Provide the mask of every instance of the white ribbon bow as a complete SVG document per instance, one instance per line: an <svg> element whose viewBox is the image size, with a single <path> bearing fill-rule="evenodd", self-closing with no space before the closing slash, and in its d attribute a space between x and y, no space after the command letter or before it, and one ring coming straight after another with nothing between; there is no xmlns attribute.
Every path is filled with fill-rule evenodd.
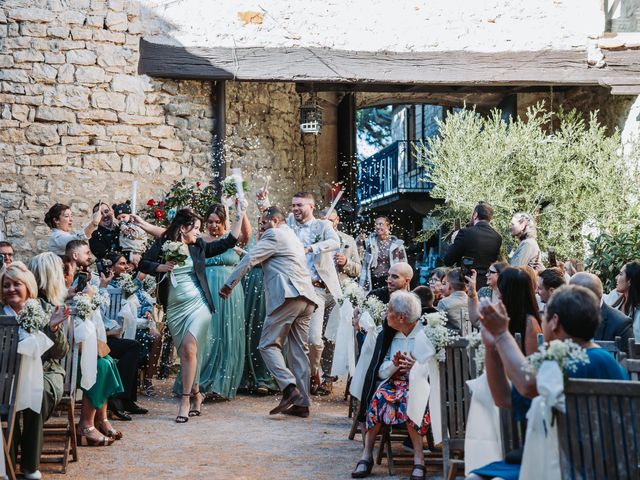
<svg viewBox="0 0 640 480"><path fill-rule="evenodd" d="M46 334L41 331L37 331L33 333L28 333L21 328L19 333L20 337L17 350L21 357L20 376L19 374L16 403L16 411L30 409L36 413L40 413L44 389L43 367L41 357L54 343Z"/></svg>
<svg viewBox="0 0 640 480"><path fill-rule="evenodd" d="M75 324L75 340L82 345L82 353L80 362L81 374L81 387L87 391L95 384L97 375L97 363L98 355L96 327L92 320L89 319L85 321L78 319Z"/></svg>
<svg viewBox="0 0 640 480"><path fill-rule="evenodd" d="M527 414L527 429L519 480L534 480L542 478L546 480L561 480L561 476L557 427L557 422L552 422L554 408L565 412L564 381L562 372L556 361L544 361L538 370L536 377L537 388L539 395L533 399L531 406Z"/></svg>
<svg viewBox="0 0 640 480"><path fill-rule="evenodd" d="M345 297L343 303L339 308L336 306L333 311L339 310L339 321L335 341L334 355L332 364L331 375L340 377L348 373L353 376L356 367L355 356L355 332L353 326L353 320L354 310L350 301Z"/></svg>
<svg viewBox="0 0 640 480"><path fill-rule="evenodd" d="M427 405L429 405L431 424L435 442L439 444L442 440L442 429L440 405L440 379L438 362L435 356L436 352L435 348L422 329L416 335L414 342L413 353L415 362L409 373L409 389L407 411L408 417L417 425L421 426Z"/></svg>
<svg viewBox="0 0 640 480"><path fill-rule="evenodd" d="M502 447L499 410L493 400L485 372L477 378L466 381L472 396L466 424L464 451L465 475L469 475L472 470L502 459Z"/></svg>
<svg viewBox="0 0 640 480"><path fill-rule="evenodd" d="M127 298L118 315L123 321L123 329L122 338L133 340L135 339L136 333L138 316L137 316L140 303L136 295L134 294Z"/></svg>
<svg viewBox="0 0 640 480"><path fill-rule="evenodd" d="M361 316L359 323L362 328L366 331L366 336L360 351L360 355L353 374L350 385L350 394L360 401L362 398L362 392L367 371L372 360L378 335L382 331L382 327L377 327L368 312L364 311Z"/></svg>

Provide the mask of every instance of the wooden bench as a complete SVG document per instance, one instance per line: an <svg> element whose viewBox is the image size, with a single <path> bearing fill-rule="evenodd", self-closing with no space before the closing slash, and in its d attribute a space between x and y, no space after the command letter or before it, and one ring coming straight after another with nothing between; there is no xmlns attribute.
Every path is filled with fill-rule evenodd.
<svg viewBox="0 0 640 480"><path fill-rule="evenodd" d="M15 317L2 315L0 319L0 416L3 431L2 446L4 453L8 476L10 480L16 480L16 469L11 459L9 448L11 444L15 425L16 417L15 405L20 366L20 360L17 352L19 339L18 334L18 325Z"/></svg>
<svg viewBox="0 0 640 480"><path fill-rule="evenodd" d="M597 480L604 479L633 480L640 478L640 448L640 383L636 382L607 380L571 379L565 384L566 414L557 412L558 424L558 435L562 475L563 479Z"/></svg>

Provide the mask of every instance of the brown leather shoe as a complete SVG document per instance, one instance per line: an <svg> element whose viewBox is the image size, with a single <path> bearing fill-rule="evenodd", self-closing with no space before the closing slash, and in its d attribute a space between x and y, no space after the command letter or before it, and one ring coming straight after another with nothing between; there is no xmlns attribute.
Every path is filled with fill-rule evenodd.
<svg viewBox="0 0 640 480"><path fill-rule="evenodd" d="M269 412L270 415L274 415L280 413L285 410L292 405L298 400L302 397L302 395L295 385L292 384L285 389L283 393L283 396L278 406L273 409Z"/></svg>
<svg viewBox="0 0 640 480"><path fill-rule="evenodd" d="M294 405L289 408L281 412L284 414L304 418L308 418L310 415L309 407L307 407Z"/></svg>
<svg viewBox="0 0 640 480"><path fill-rule="evenodd" d="M320 377L319 373L315 374L317 375L312 375L310 379L310 394L312 395L316 395L321 384L322 383Z"/></svg>

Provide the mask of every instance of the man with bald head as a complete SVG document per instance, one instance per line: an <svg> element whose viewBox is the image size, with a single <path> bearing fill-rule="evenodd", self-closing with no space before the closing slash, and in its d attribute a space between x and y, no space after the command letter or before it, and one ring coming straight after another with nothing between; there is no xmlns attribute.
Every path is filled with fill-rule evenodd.
<svg viewBox="0 0 640 480"><path fill-rule="evenodd" d="M603 291L603 286L601 281L596 275L586 272L578 272L570 279L570 284L575 285L579 285L587 288L593 292L599 300L601 305L600 314L600 323L594 335L594 340L602 340L613 341L618 336L622 338L622 343L621 347L624 351L628 351L628 339L633 337L632 319L621 312L602 301Z"/></svg>
<svg viewBox="0 0 640 480"><path fill-rule="evenodd" d="M386 305L389 301L391 293L400 290L410 291L410 284L413 277L413 270L409 264L405 262L397 262L389 268L387 279L387 286L373 290L369 294L369 296L374 296L381 300Z"/></svg>

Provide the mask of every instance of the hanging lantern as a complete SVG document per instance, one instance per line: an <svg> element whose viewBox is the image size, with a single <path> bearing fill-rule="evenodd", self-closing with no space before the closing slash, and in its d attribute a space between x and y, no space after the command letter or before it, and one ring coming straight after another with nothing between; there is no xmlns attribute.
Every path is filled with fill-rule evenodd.
<svg viewBox="0 0 640 480"><path fill-rule="evenodd" d="M300 106L300 128L303 133L318 134L321 132L322 124L322 108L318 104L316 94L312 92L310 102Z"/></svg>

